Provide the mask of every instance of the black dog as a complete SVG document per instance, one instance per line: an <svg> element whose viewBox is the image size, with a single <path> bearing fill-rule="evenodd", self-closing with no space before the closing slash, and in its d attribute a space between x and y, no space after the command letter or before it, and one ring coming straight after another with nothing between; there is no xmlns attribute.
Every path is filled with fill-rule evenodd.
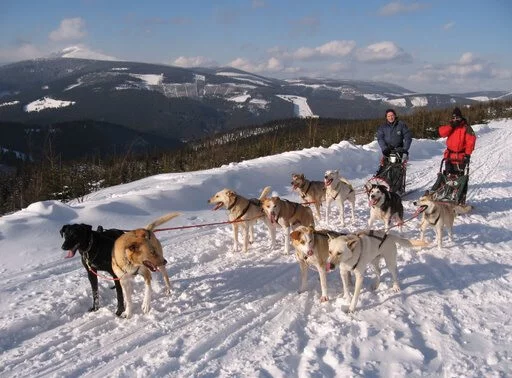
<svg viewBox="0 0 512 378"><path fill-rule="evenodd" d="M81 256L81 260L83 265L87 271L92 290L93 298L93 306L88 311L97 311L99 307L98 282L97 271L106 271L113 277L116 291L118 304L116 313L119 317L125 310L122 289L118 279L112 269L112 250L116 239L125 232L115 229L110 229L104 230L100 225L97 231L93 231L92 226L85 224L68 224L62 226L60 232L61 236L65 239L62 245L62 250L69 250L67 258L72 258L78 250Z"/></svg>

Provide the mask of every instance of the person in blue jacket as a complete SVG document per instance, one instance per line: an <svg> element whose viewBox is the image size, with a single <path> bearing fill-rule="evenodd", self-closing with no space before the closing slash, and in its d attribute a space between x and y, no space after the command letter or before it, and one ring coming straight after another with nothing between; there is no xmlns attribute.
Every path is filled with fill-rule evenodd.
<svg viewBox="0 0 512 378"><path fill-rule="evenodd" d="M386 112L386 122L379 126L377 132L377 140L384 157L389 157L390 153L394 152L401 156L403 162L408 160L409 149L412 142L412 132L403 121L399 120L394 109L388 109Z"/></svg>
<svg viewBox="0 0 512 378"><path fill-rule="evenodd" d="M384 176L389 183L391 191L395 191L401 195L405 193L405 169L409 156L409 151L412 141L412 133L404 121L399 120L394 109L386 109L386 122L380 125L377 130L377 140L383 155L380 161L380 165L376 175L378 177ZM392 153L399 157L398 163L402 163L397 165L394 160L388 159ZM388 165L390 163L394 164Z"/></svg>

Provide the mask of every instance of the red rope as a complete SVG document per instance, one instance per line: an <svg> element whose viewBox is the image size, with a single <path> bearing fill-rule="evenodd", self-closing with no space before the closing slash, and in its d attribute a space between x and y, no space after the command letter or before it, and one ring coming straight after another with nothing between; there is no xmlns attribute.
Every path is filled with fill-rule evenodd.
<svg viewBox="0 0 512 378"><path fill-rule="evenodd" d="M262 215L248 219L236 219L232 221L219 222L211 223L199 224L195 225L183 226L176 227L162 228L153 230L153 232L167 231L170 230L179 230L183 229L196 228L208 226L227 224L231 224L233 223L250 221L264 216Z"/></svg>

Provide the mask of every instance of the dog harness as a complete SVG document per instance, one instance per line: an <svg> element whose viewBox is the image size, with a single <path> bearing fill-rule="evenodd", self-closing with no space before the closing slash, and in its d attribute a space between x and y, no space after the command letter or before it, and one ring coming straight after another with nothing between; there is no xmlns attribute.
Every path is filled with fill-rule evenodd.
<svg viewBox="0 0 512 378"><path fill-rule="evenodd" d="M299 205L298 203L294 203L288 200L282 200L283 202L286 201L286 202L294 204L294 208L293 212L290 217L291 219L294 216L297 210ZM276 217L276 223L278 223L280 216L280 210ZM297 223L299 222L296 222L293 224Z"/></svg>
<svg viewBox="0 0 512 378"><path fill-rule="evenodd" d="M309 190L311 186L311 181L308 181L308 185L309 184L305 192L304 190L303 192L302 188L304 187L300 187L302 194L301 192L301 197L304 199L306 197Z"/></svg>
<svg viewBox="0 0 512 378"><path fill-rule="evenodd" d="M340 180L336 188L335 187L336 195L331 199L335 200L337 198L341 191L341 185L343 181ZM353 192L354 190L350 184L349 188L350 187L349 193Z"/></svg>
<svg viewBox="0 0 512 378"><path fill-rule="evenodd" d="M386 239L388 235L386 232L383 237L380 237L375 234L373 230L369 230L368 232L362 232L358 234L357 235L360 240L361 245L361 249L363 249L363 241L362 236L367 236L375 238L380 241L380 243L378 247L380 250L380 248ZM356 262L353 266L351 270L355 269L359 263L362 255L362 253L360 253L358 258Z"/></svg>
<svg viewBox="0 0 512 378"><path fill-rule="evenodd" d="M441 212L440 211L437 217L433 223L429 220L428 219L429 224L433 226L437 224L441 216ZM434 214L434 210L431 214L427 213L427 215L431 215Z"/></svg>

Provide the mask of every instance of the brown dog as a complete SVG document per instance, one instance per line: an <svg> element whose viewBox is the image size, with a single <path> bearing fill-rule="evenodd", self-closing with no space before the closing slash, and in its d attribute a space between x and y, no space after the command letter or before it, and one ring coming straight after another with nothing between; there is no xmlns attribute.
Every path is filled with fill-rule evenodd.
<svg viewBox="0 0 512 378"><path fill-rule="evenodd" d="M302 225L305 226L314 226L314 218L311 208L298 203L280 199L279 197L275 196L274 197L262 199L262 208L272 224L279 224L283 229L285 236L285 253L289 254L290 235L291 227Z"/></svg>
<svg viewBox="0 0 512 378"><path fill-rule="evenodd" d="M305 201L314 205L318 219L321 220L321 216L320 209L322 203L326 198L326 192L324 184L322 181L311 181L305 178L304 174L292 174L292 179L291 184L293 188L301 197Z"/></svg>
<svg viewBox="0 0 512 378"><path fill-rule="evenodd" d="M320 230L315 230L311 227L300 226L294 231L290 235L293 245L296 251L296 257L300 267L301 275L301 280L299 293L304 292L307 286L307 282L308 268L311 267L318 271L321 287L321 293L320 302L328 301L327 284L327 280L326 275L328 270L329 248L329 239L343 235L345 234L332 231Z"/></svg>
<svg viewBox="0 0 512 378"><path fill-rule="evenodd" d="M166 292L170 292L170 284L168 275L164 265L168 262L164 259L161 244L153 232L156 227L176 217L181 214L173 212L165 215L159 218L144 228L134 230L126 232L116 240L112 254L112 269L119 278L123 293L125 306L125 311L123 314L126 318L130 318L132 314L132 293L133 291L132 282L135 275L139 274L143 275L145 283L145 292L142 307L143 313L149 313L152 293L151 282L151 273L160 270L164 279L166 287Z"/></svg>

